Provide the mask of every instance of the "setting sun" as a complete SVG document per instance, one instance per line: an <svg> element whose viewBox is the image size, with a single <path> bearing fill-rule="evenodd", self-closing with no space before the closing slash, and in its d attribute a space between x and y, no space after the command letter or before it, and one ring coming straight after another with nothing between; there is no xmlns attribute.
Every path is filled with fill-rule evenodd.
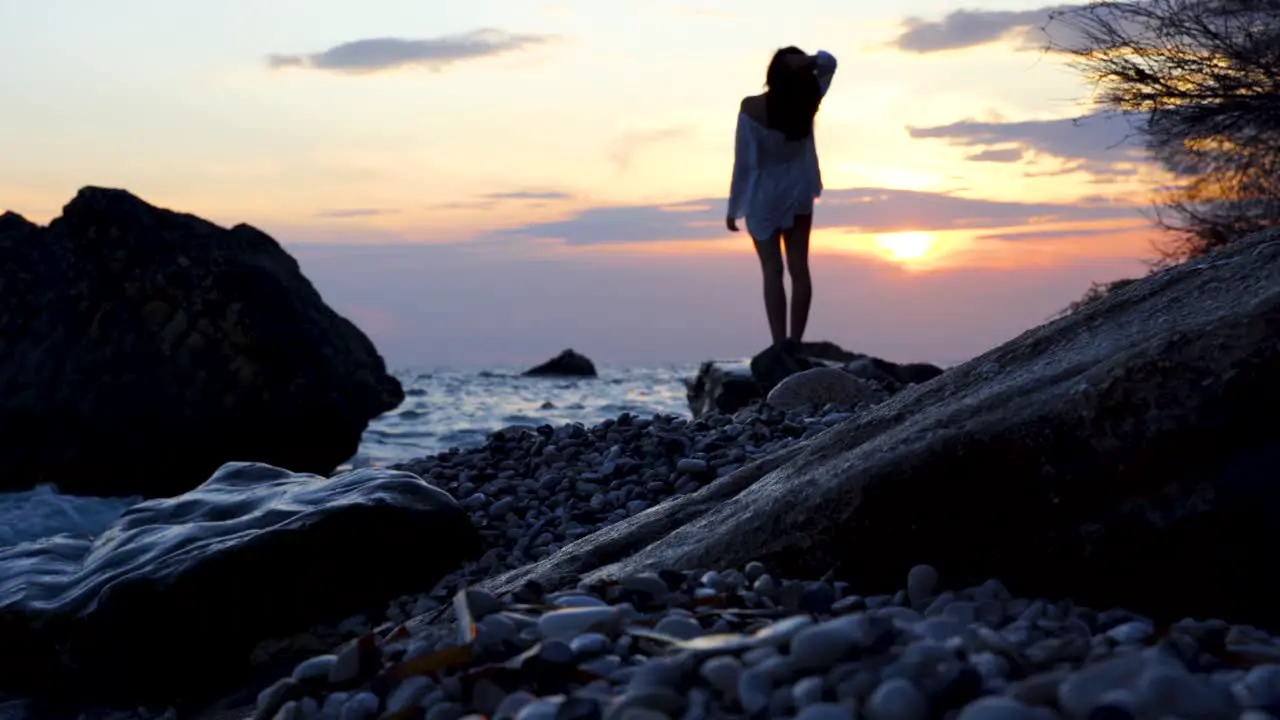
<svg viewBox="0 0 1280 720"><path fill-rule="evenodd" d="M887 252L890 258L896 260L914 260L926 257L934 245L934 239L931 233L923 231L909 231L876 235L874 239L876 245Z"/></svg>

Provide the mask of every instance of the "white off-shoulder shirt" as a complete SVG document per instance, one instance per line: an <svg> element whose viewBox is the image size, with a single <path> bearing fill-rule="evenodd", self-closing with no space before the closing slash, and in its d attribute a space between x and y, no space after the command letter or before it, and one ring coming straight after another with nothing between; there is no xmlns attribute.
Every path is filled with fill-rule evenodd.
<svg viewBox="0 0 1280 720"><path fill-rule="evenodd" d="M823 186L813 134L800 141L789 141L781 131L765 127L741 111L737 122L734 162L728 207L728 217L735 219L745 218L748 232L756 240L768 239L775 231L792 227L796 215L812 213L814 199L820 196ZM830 52L820 50L816 54L815 71L819 82L820 96L826 96L838 63Z"/></svg>

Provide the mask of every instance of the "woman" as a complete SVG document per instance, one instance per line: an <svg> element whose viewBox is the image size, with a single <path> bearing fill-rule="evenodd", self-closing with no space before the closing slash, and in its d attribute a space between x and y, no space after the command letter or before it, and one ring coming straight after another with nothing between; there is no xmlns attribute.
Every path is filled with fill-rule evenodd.
<svg viewBox="0 0 1280 720"><path fill-rule="evenodd" d="M728 230L738 232L737 219L744 218L760 260L763 274L765 307L774 346L784 350L797 350L803 337L813 293L808 263L808 250L814 200L821 195L822 182L813 134L814 117L835 73L836 58L824 50L810 57L797 47L778 49L768 67L765 93L743 98L736 130L735 157L726 223ZM792 283L791 327L788 335L783 246Z"/></svg>

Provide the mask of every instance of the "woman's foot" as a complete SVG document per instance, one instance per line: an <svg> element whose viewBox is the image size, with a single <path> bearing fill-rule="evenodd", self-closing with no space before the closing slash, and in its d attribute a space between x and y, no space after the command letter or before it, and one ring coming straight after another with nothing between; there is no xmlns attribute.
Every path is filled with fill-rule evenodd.
<svg viewBox="0 0 1280 720"><path fill-rule="evenodd" d="M780 348L783 353L789 356L796 357L801 356L803 348L801 343L794 339L789 338L784 340Z"/></svg>

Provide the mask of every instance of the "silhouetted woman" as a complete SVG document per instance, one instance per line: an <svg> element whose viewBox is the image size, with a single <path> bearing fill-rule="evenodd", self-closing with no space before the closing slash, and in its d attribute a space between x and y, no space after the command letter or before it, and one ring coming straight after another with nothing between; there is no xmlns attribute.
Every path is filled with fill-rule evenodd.
<svg viewBox="0 0 1280 720"><path fill-rule="evenodd" d="M728 230L738 231L736 220L744 217L761 263L766 312L774 345L785 350L797 349L804 333L812 297L808 255L814 201L823 189L813 132L814 117L837 68L835 56L821 50L811 57L795 46L778 50L767 68L766 93L743 98L736 130L735 157L726 223ZM789 271L792 283L791 328L787 332L787 300L783 280L784 268Z"/></svg>

